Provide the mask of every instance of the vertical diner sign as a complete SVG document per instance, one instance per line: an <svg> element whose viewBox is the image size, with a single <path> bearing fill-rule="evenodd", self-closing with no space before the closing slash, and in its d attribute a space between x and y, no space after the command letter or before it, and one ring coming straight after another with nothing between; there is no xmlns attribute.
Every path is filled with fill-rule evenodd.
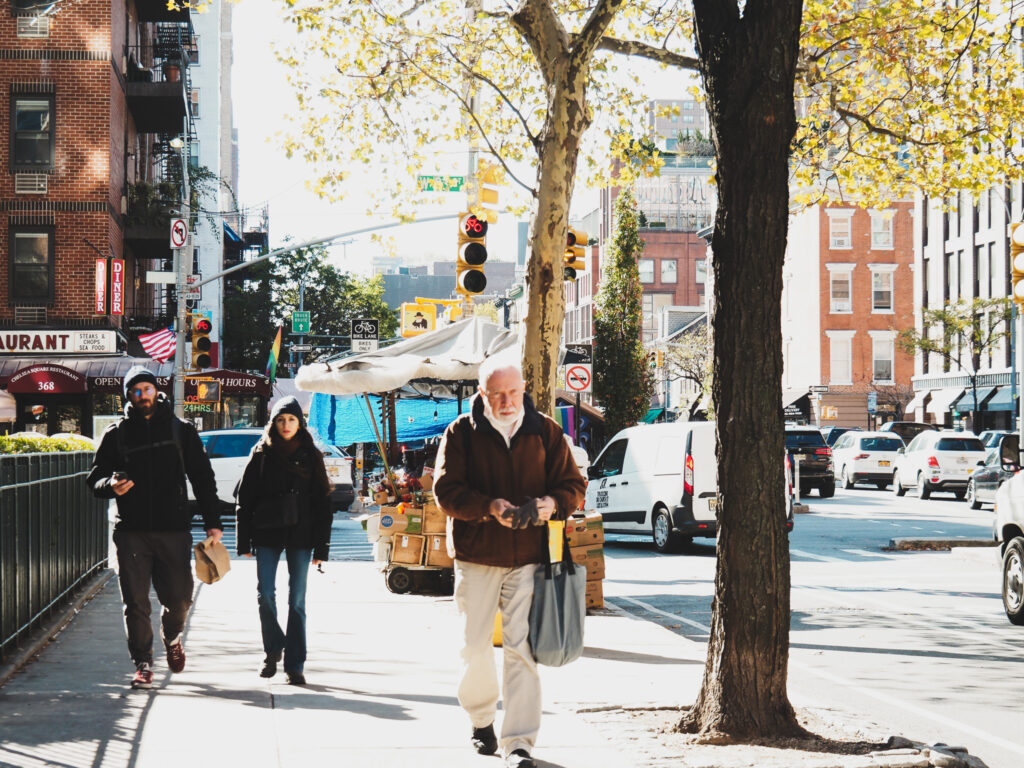
<svg viewBox="0 0 1024 768"><path fill-rule="evenodd" d="M102 315L107 314L107 288L106 259L102 258L98 258L95 262L95 314Z"/></svg>
<svg viewBox="0 0 1024 768"><path fill-rule="evenodd" d="M124 260L118 259L112 259L110 262L110 315L124 315Z"/></svg>

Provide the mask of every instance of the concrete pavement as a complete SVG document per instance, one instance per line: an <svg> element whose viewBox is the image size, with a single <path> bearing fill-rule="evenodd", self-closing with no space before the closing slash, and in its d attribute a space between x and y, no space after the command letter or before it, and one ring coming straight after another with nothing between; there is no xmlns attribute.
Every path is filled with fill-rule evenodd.
<svg viewBox="0 0 1024 768"><path fill-rule="evenodd" d="M253 560L236 560L223 582L199 586L184 640L189 661L183 674L169 674L158 642L155 682L152 691L131 691L128 686L132 667L127 655L116 579L111 578L37 657L0 688L0 766L81 768L186 766L194 764L256 767L331 765L390 767L500 768L500 759L475 755L468 743L470 726L455 697L460 626L452 598L390 594L381 573L369 562L329 562L325 574L310 573L307 604L309 643L306 687L287 686L282 672L269 682L256 675L261 658ZM678 743L660 751L657 733L620 727L631 709L690 704L700 687L705 646L683 641L669 629L613 609L587 617L585 657L561 669L542 668L544 716L535 755L541 765L551 768L658 765L865 766L884 764L838 755L800 763L739 751L743 762L720 761L702 748L698 763L681 756ZM889 766L930 765L917 751L911 756L890 755ZM282 602L286 579L283 563L277 588ZM602 720L601 711L618 713Z"/></svg>

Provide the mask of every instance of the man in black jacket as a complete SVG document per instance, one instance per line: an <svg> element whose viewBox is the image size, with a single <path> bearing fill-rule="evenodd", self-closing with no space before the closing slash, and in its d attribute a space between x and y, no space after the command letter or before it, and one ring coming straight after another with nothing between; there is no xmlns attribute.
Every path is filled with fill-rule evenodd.
<svg viewBox="0 0 1024 768"><path fill-rule="evenodd" d="M151 581L162 607L162 631L170 671L181 672L186 664L181 635L192 603L193 583L191 567L191 512L187 504L186 475L201 509L207 534L219 541L222 535L214 473L195 426L176 418L167 397L156 390L157 381L153 373L140 365L130 369L123 380L127 401L124 419L104 430L87 483L99 498L116 498L117 512L114 535L129 651L137 669L132 680L132 688L150 688L152 684L153 640L149 594Z"/></svg>

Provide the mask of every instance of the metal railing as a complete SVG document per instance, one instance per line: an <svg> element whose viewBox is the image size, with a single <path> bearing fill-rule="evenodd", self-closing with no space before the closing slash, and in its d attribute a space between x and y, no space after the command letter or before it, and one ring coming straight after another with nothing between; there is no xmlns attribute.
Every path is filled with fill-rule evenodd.
<svg viewBox="0 0 1024 768"><path fill-rule="evenodd" d="M94 497L84 482L92 463L93 451L66 453L40 453L0 456L0 661L4 660L25 636L68 601L87 578L108 565L108 502Z"/></svg>

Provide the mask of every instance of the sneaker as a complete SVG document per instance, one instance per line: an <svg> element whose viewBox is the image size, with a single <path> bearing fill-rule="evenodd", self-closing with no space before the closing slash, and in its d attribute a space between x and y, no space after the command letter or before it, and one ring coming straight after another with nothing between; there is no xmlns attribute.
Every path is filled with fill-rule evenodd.
<svg viewBox="0 0 1024 768"><path fill-rule="evenodd" d="M186 657L180 635L175 641L167 645L166 651L168 667L174 673L180 673L185 669Z"/></svg>
<svg viewBox="0 0 1024 768"><path fill-rule="evenodd" d="M478 754L485 755L492 755L496 753L498 746L497 740L492 723L482 728L474 728L472 734L471 742Z"/></svg>
<svg viewBox="0 0 1024 768"><path fill-rule="evenodd" d="M306 680L302 672L286 672L287 682L289 685L302 686L306 685Z"/></svg>
<svg viewBox="0 0 1024 768"><path fill-rule="evenodd" d="M139 662L136 667L136 671L131 682L132 689L150 689L152 686L153 676L152 665L148 662Z"/></svg>
<svg viewBox="0 0 1024 768"><path fill-rule="evenodd" d="M259 673L260 677L265 678L271 678L275 676L277 669L277 664L280 660L282 655L280 651L273 653L268 653L265 657Z"/></svg>
<svg viewBox="0 0 1024 768"><path fill-rule="evenodd" d="M531 757L527 751L523 749L516 749L506 756L505 763L505 768L537 768L537 764Z"/></svg>

